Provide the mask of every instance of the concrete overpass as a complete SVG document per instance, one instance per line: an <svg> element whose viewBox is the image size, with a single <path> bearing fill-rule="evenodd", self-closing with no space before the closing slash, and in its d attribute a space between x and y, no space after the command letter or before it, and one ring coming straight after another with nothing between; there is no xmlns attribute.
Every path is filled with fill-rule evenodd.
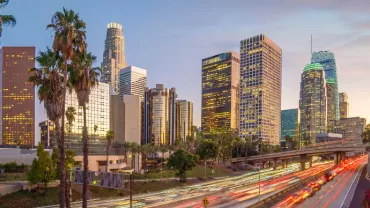
<svg viewBox="0 0 370 208"><path fill-rule="evenodd" d="M312 156L335 155L334 161L336 165L340 164L346 152L363 152L367 151L367 145L361 144L356 144L346 143L344 144L333 144L325 146L321 146L306 148L298 150L287 151L283 152L269 154L253 156L245 158L244 157L232 159L232 163L237 163L248 162L257 163L261 162L264 164L267 162L273 161L274 163L273 168L276 169L277 160L281 160L283 168L285 168L287 164L287 159L296 157L300 157L301 165L301 169L304 170L305 168L305 162L309 162L310 168L312 164Z"/></svg>

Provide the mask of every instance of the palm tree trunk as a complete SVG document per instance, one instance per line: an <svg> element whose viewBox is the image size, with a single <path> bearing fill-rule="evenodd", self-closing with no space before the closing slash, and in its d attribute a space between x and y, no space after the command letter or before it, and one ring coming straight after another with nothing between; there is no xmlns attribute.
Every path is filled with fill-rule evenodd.
<svg viewBox="0 0 370 208"><path fill-rule="evenodd" d="M62 139L61 129L59 119L57 119L53 122L55 122L55 129L57 138L57 142L59 151L60 169L60 176L59 195L59 204L61 208L64 208L65 206L65 183L64 184L65 178L65 169L62 168L65 168L63 154L64 156L64 151Z"/></svg>
<svg viewBox="0 0 370 208"><path fill-rule="evenodd" d="M109 145L110 141L108 139L107 143L106 158L106 164L107 162L106 167L106 172L108 172L109 157L109 149L110 143Z"/></svg>
<svg viewBox="0 0 370 208"><path fill-rule="evenodd" d="M247 154L248 154L247 150L248 152L247 148L247 144L245 144L244 151L245 153L244 154L245 162L244 160L245 164L245 168L247 164Z"/></svg>
<svg viewBox="0 0 370 208"><path fill-rule="evenodd" d="M84 124L83 129L83 156L84 156L83 160L84 164L83 179L83 197L82 195L83 201L82 206L83 208L87 208L87 197L88 179L88 136L86 120L86 104L84 104L83 107L83 120Z"/></svg>

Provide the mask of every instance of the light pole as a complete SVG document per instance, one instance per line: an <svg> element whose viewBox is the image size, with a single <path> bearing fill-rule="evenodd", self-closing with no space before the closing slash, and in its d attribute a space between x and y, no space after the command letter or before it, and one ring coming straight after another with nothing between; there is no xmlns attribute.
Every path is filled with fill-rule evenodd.
<svg viewBox="0 0 370 208"><path fill-rule="evenodd" d="M261 193L260 184L261 180L260 175L260 164L258 164L258 169L255 167L251 165L247 164L244 165L251 167L252 167L254 171L258 171L258 176L259 180L258 184L259 192L258 197L258 201L260 201L260 191Z"/></svg>

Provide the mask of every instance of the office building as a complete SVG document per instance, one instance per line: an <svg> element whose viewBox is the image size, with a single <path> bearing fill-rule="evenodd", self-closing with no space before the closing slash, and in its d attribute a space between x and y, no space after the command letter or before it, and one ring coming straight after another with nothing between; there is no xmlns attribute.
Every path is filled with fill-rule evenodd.
<svg viewBox="0 0 370 208"><path fill-rule="evenodd" d="M176 114L177 118L176 121L177 125L176 129L178 133L177 134L177 138L184 142L185 142L187 137L191 136L193 123L193 103L189 101L183 100L177 100L176 103L176 108L177 112Z"/></svg>
<svg viewBox="0 0 370 208"><path fill-rule="evenodd" d="M326 133L327 121L327 109L326 111L327 104L325 74L323 67L318 63L306 65L303 72L301 76L300 97L299 103L300 117L301 121L300 124L301 142L305 145L311 144L316 142L316 135L320 133Z"/></svg>
<svg viewBox="0 0 370 208"><path fill-rule="evenodd" d="M231 131L238 132L238 126L239 91L240 73L240 64L239 55L234 52L226 52L202 60L202 98L201 121L201 127L202 131L205 135Z"/></svg>
<svg viewBox="0 0 370 208"><path fill-rule="evenodd" d="M300 118L300 114L299 109L288 109L286 110L282 110L281 113L281 135L280 140L281 142L285 142L286 141L286 137L289 136L290 138L298 140L299 138L299 132Z"/></svg>
<svg viewBox="0 0 370 208"><path fill-rule="evenodd" d="M340 119L347 118L348 118L349 114L349 105L347 93L344 92L339 94L339 101L340 115Z"/></svg>
<svg viewBox="0 0 370 208"><path fill-rule="evenodd" d="M345 118L338 120L335 122L334 131L336 133L342 134L343 135L343 139L349 142L357 143L358 144L362 144L362 138L361 136L365 129L366 123L366 119L364 118L356 117L353 117L349 118Z"/></svg>
<svg viewBox="0 0 370 208"><path fill-rule="evenodd" d="M124 125L124 141L129 142L135 142L139 144L141 144L141 99L139 95L123 95L123 100L125 108Z"/></svg>
<svg viewBox="0 0 370 208"><path fill-rule="evenodd" d="M110 128L110 88L109 84L105 83L99 82L99 84L92 89L89 98L89 102L86 106L86 112L87 128L89 136L89 154L103 154L106 147L106 138L105 140L106 133ZM81 138L82 140L83 120L83 111L82 107L78 105L77 95L73 90L72 93L67 93L66 98L66 109L70 106L74 107L76 110L75 120L72 127L71 131L71 135L66 135L67 137L65 144L68 147L75 150L77 154L82 153L82 145ZM95 132L94 128L95 124L98 127Z"/></svg>
<svg viewBox="0 0 370 208"><path fill-rule="evenodd" d="M327 126L328 124L327 131L329 132L333 132L333 126L334 122L340 118L339 105L338 85L337 74L336 61L333 53L329 51L321 51L317 52L314 52L312 55L311 63L320 63L325 71L326 86L327 92Z"/></svg>
<svg viewBox="0 0 370 208"><path fill-rule="evenodd" d="M53 142L54 141L52 138L54 135L54 131L55 125L54 127L54 122L49 120L47 120L39 123L40 131L40 143L42 143L46 149L46 147L49 147L56 146L56 143L54 146Z"/></svg>
<svg viewBox="0 0 370 208"><path fill-rule="evenodd" d="M156 87L151 89L147 88L145 90L143 106L143 117L142 126L143 130L142 137L142 144L146 144L151 143L156 145L165 144L174 144L176 137L176 105L175 101L177 96L175 87L170 89L166 88L161 84L157 84Z"/></svg>
<svg viewBox="0 0 370 208"><path fill-rule="evenodd" d="M143 69L133 66L128 66L127 68L121 69L119 78L120 80L119 84L120 88L119 93L120 91L120 96L123 97L123 95L136 95L140 96L140 100L143 100L145 88L147 87L147 80L146 75L147 73L145 69Z"/></svg>
<svg viewBox="0 0 370 208"><path fill-rule="evenodd" d="M277 146L280 142L281 120L281 92L282 82L282 52L281 48L265 35L261 34L241 41L240 46L241 77L240 84L240 117L239 134L241 138L245 138L255 135L264 141Z"/></svg>
<svg viewBox="0 0 370 208"><path fill-rule="evenodd" d="M123 100L118 94L112 93L110 95L110 125L109 129L114 131L115 135L115 141L116 141L122 144L124 143L125 128L125 108Z"/></svg>
<svg viewBox="0 0 370 208"><path fill-rule="evenodd" d="M126 62L124 46L124 37L122 33L122 25L115 23L109 23L107 26L107 30L105 42L105 47L103 55L103 61L101 65L102 71L102 82L110 84L113 89L117 92L119 92L119 70L127 66Z"/></svg>
<svg viewBox="0 0 370 208"><path fill-rule="evenodd" d="M30 74L28 70L35 67L35 47L6 47L1 47L0 54L0 65L1 69L0 76L0 117L1 121L0 126L0 144L7 145L13 145L17 144L24 145L33 146L35 142L34 133L35 123L35 89L32 83L28 82Z"/></svg>

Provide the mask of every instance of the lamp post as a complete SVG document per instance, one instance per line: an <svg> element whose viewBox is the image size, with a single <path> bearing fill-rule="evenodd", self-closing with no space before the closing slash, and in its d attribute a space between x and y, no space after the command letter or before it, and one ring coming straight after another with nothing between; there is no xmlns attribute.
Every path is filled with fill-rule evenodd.
<svg viewBox="0 0 370 208"><path fill-rule="evenodd" d="M251 169L252 167L254 171L258 171L258 179L259 177L258 181L259 180L258 184L259 184L258 186L259 190L258 197L258 201L260 201L260 194L261 192L260 185L261 180L260 175L260 166L258 163L258 169L255 167L251 165L247 164L244 165L251 167Z"/></svg>

